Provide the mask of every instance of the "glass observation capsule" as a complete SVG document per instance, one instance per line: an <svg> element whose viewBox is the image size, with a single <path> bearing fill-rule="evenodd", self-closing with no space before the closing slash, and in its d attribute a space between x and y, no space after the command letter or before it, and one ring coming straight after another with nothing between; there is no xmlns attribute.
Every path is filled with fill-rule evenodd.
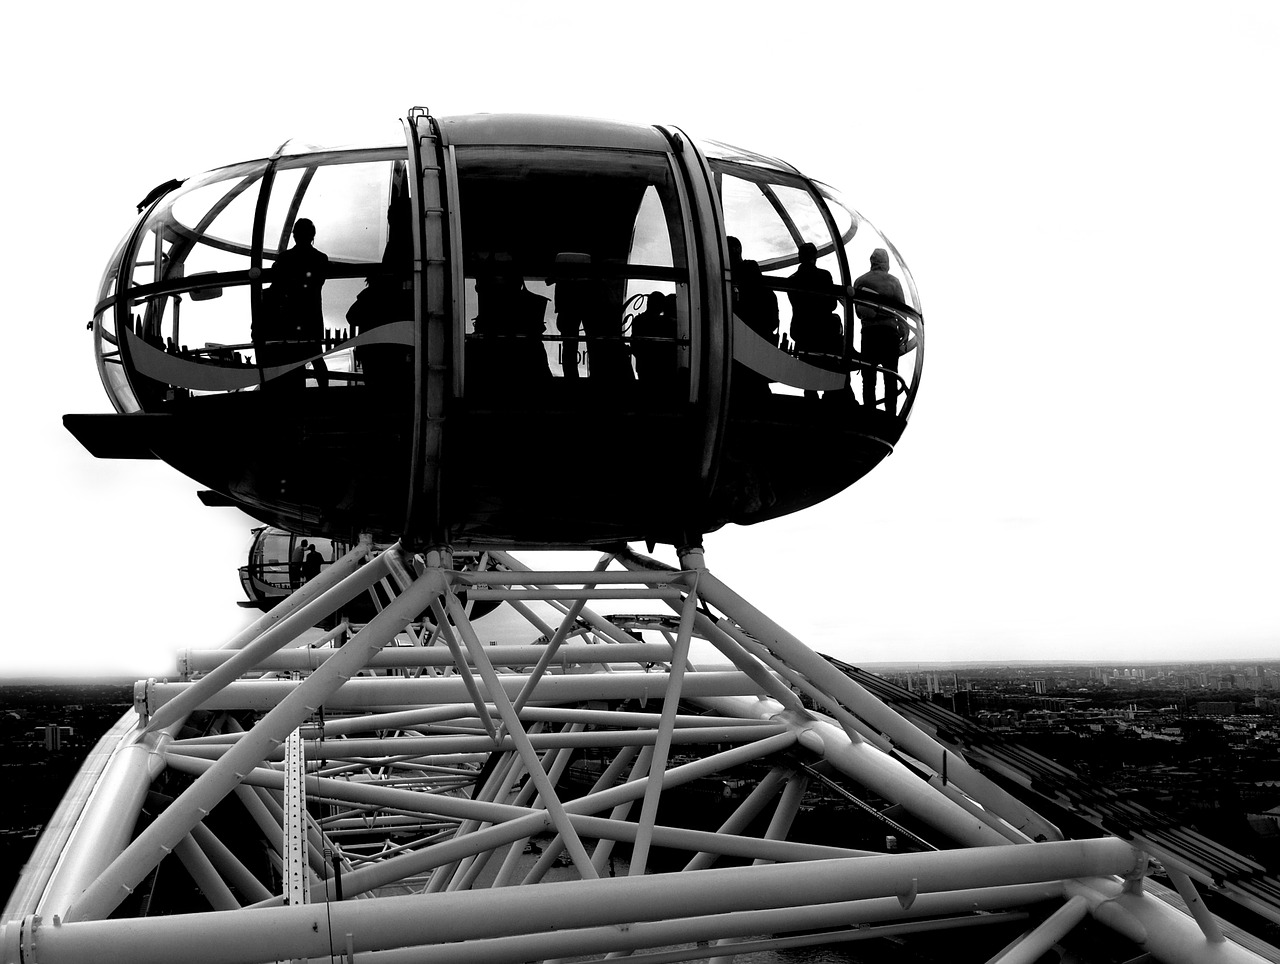
<svg viewBox="0 0 1280 964"><path fill-rule="evenodd" d="M436 118L415 108L399 142L329 149L286 143L274 154L155 188L106 267L93 325L99 368L117 415L66 415L67 425L96 456L161 458L211 490L203 495L292 533L349 541L362 531L419 545L587 546L639 540L687 545L727 522L754 523L816 504L856 481L893 450L911 410L923 362L923 327L914 282L895 248L835 191L783 162L665 128L561 117L481 115Z"/></svg>

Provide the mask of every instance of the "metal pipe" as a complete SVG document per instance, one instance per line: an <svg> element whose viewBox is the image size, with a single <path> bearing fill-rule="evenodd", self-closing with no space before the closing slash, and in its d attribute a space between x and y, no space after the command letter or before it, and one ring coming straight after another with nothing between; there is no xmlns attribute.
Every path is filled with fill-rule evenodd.
<svg viewBox="0 0 1280 964"><path fill-rule="evenodd" d="M609 643L605 644L564 643L553 654L560 664L631 663L651 664L669 662L672 648L666 643ZM383 649L368 661L368 668L415 668L453 665L453 658L446 648L417 646ZM341 650L335 648L308 647L304 649L284 649L260 659L252 669L288 672L313 670ZM493 664L504 666L525 666L535 664L547 651L547 645L501 645L485 647ZM209 672L232 659L237 654L221 649L189 649L179 653L179 662L190 672Z"/></svg>
<svg viewBox="0 0 1280 964"><path fill-rule="evenodd" d="M1166 964L1266 964L1263 957L1229 940L1213 941L1208 938L1193 918L1155 897L1126 889L1120 881L1113 879L1068 880L1065 885L1067 894L1084 896L1094 918L1132 940L1144 951ZM1046 844L1036 844L1016 850L1038 849Z"/></svg>
<svg viewBox="0 0 1280 964"><path fill-rule="evenodd" d="M262 787L254 787L253 791L265 809L271 816L278 827L275 835L283 842L279 851L286 870L291 857L288 837L285 832L287 812L283 801L288 791L277 787L270 790ZM310 877L305 879L323 879L329 871L328 867L322 855L325 844L313 827L303 821L300 827L306 836L309 845L306 849L307 865L310 871ZM276 771L284 775L285 771Z"/></svg>
<svg viewBox="0 0 1280 964"><path fill-rule="evenodd" d="M98 780L92 785L77 785L83 806L62 850L61 858L52 870L36 909L47 917L66 914L69 906L129 843L151 783L164 767L164 756L155 749L167 742L167 737L142 739L138 717L130 710L124 714L114 730L118 739Z"/></svg>
<svg viewBox="0 0 1280 964"><path fill-rule="evenodd" d="M779 785L783 782L784 770L780 767L774 767L757 785L748 796L721 825L716 833L723 834L738 834L754 820L777 792ZM709 851L704 851L695 855L683 868L684 872L705 869L714 863L719 854Z"/></svg>
<svg viewBox="0 0 1280 964"><path fill-rule="evenodd" d="M178 842L174 848L174 852L212 908L217 911L237 909L241 906L208 857L192 837L188 835Z"/></svg>
<svg viewBox="0 0 1280 964"><path fill-rule="evenodd" d="M741 644L703 613L697 613L696 625L702 636L710 642L740 670L746 673L760 685L762 691L788 708L799 711L804 709L801 698L759 661L743 648Z"/></svg>
<svg viewBox="0 0 1280 964"><path fill-rule="evenodd" d="M533 571L526 568L507 570L457 571L452 574L452 582L462 586L554 586L594 584L611 585L644 583L650 585L664 585L679 581L684 575L682 571L659 572L646 572L643 578L638 578L630 572L603 569L612 559L612 555L605 555L593 570L563 571Z"/></svg>
<svg viewBox="0 0 1280 964"><path fill-rule="evenodd" d="M789 708L799 711L804 707L799 697L746 650L734 637L727 633L704 613L698 612L695 618L695 627L701 636L713 645L739 669L756 681L763 691ZM697 573L692 574L693 584L689 582L691 574L683 571L656 570L643 567L637 555L627 552L614 557L623 565L648 581L655 582L675 581L696 587ZM682 612L682 608L669 603L673 611Z"/></svg>
<svg viewBox="0 0 1280 964"><path fill-rule="evenodd" d="M351 678L326 697L326 709L348 710L375 707L404 707L437 703L458 703L468 699L464 683L458 677L410 678ZM583 675L549 676L540 681L538 701L566 702L633 699L643 701L660 698L668 682L666 673L600 673ZM259 680L232 682L205 701L202 708L214 710L271 710L308 681ZM710 696L755 695L759 689L744 672L701 671L690 675L684 684L685 695L692 698ZM145 699L150 707L166 703L193 684L147 681ZM518 695L525 677L506 674L498 678L504 691L512 698ZM323 672L336 660L332 657L316 673ZM342 648L340 654L350 649L354 640Z"/></svg>
<svg viewBox="0 0 1280 964"><path fill-rule="evenodd" d="M621 752L595 782L588 793L595 793L612 786L623 768L632 763L628 778L628 782L648 775L652 758L652 748L648 747L643 748L629 747ZM598 840L592 855L593 864L599 874L603 875L610 861L616 841L606 838ZM626 821L634 801L626 801L614 807L610 813L610 820Z"/></svg>
<svg viewBox="0 0 1280 964"><path fill-rule="evenodd" d="M369 892L456 862L461 859L552 829L553 825L547 810L538 810L521 817L478 830L460 839L453 839L435 843L421 851L408 853L356 869L343 876L344 895L349 897ZM438 893L427 896L443 896Z"/></svg>
<svg viewBox="0 0 1280 964"><path fill-rule="evenodd" d="M967 762L879 701L860 686L775 623L709 572L703 571L700 587L703 597L757 638L785 661L825 689L836 699L923 763L940 762L943 752L950 752L949 779L982 805L1031 837L1040 835L1047 839L1060 839L1062 835L1057 828L971 767Z"/></svg>
<svg viewBox="0 0 1280 964"><path fill-rule="evenodd" d="M882 937L898 926L915 933L926 928L928 921L868 927L871 923L888 920L907 920L919 916L985 911L983 918L949 918L939 924L958 927L968 920L996 923L1010 918L999 914L1006 908L1034 904L1060 894L1060 886L1026 885L924 897L908 914L894 898L878 899L705 917L692 917L652 923L642 922L620 927L581 928L572 932L477 940L445 947L421 945L372 953L367 964L517 964L532 959L542 960L557 954L577 957L614 950L629 951L689 943L704 943L724 937L798 929L813 931L821 928L853 927L870 937ZM811 934L814 943L832 943L851 937L855 932ZM706 955L702 947L694 947L686 959L700 959Z"/></svg>
<svg viewBox="0 0 1280 964"><path fill-rule="evenodd" d="M322 724L316 724L315 728L322 737L336 736L382 729L412 729L416 726L462 718L472 709L471 703L453 703L391 713L363 714L346 717L327 716Z"/></svg>
<svg viewBox="0 0 1280 964"><path fill-rule="evenodd" d="M593 879L596 875L584 846L569 822L554 787L542 767L537 755L517 717L510 698L503 689L496 672L485 654L484 649L456 598L446 590L444 599L451 618L458 628L510 736L514 738L516 746L531 779L537 787L540 796L558 831L562 834L578 872L586 879Z"/></svg>
<svg viewBox="0 0 1280 964"><path fill-rule="evenodd" d="M786 732L750 744L714 754L668 770L663 777L663 788L671 788L729 768L787 750L796 743L794 732ZM645 777L570 801L565 807L572 813L595 813L623 802L643 798L651 777Z"/></svg>
<svg viewBox="0 0 1280 964"><path fill-rule="evenodd" d="M202 822L193 827L192 835L225 880L239 891L242 896L250 902L265 899L272 896L268 890L258 879L222 841Z"/></svg>
<svg viewBox="0 0 1280 964"><path fill-rule="evenodd" d="M765 841L785 841L796 816L799 812L801 803L808 784L807 778L802 774L794 774L788 781L778 802L764 837ZM759 857L755 862L762 863L768 858Z"/></svg>
<svg viewBox="0 0 1280 964"><path fill-rule="evenodd" d="M519 775L525 772L522 758L516 753L508 752L500 765L494 770L479 796L482 799L491 801L508 795ZM460 881L456 875L449 881L447 889L469 888L480 871L495 851L491 850L463 860L458 869L463 875ZM556 785L568 761L565 755L568 751L561 749L554 751L554 762L547 770L551 784ZM519 792L512 803L518 806L531 806L537 808L535 784L530 779ZM459 828L457 836L461 837L480 828L483 824L478 821L467 821ZM553 755L553 751L548 751L541 761L544 768ZM531 739L540 734L543 724L537 722L534 727L539 733L528 733ZM443 876L446 871L437 871L437 876ZM436 876L433 876L432 885L436 885ZM510 844L507 849L514 849L515 844Z"/></svg>
<svg viewBox="0 0 1280 964"><path fill-rule="evenodd" d="M1010 841L943 795L900 763L864 741L853 742L844 730L831 722L809 714L799 717L770 700L712 700L709 704L725 713L735 712L785 722L792 727L801 745L845 774L861 783L886 800L899 804L906 810L953 839L971 846L1010 846Z"/></svg>
<svg viewBox="0 0 1280 964"><path fill-rule="evenodd" d="M453 659L454 667L461 678L481 722L491 738L496 741L498 737L497 729L489 715L486 702L477 685L474 676L442 607L438 595L432 602L432 610L436 617L441 634Z"/></svg>
<svg viewBox="0 0 1280 964"><path fill-rule="evenodd" d="M419 791L308 775L304 780L308 795L316 798L347 803L372 805L381 809L443 816L459 819L477 818L495 822L521 818L530 814L530 809L506 804L484 802L451 795L423 793ZM284 773L267 768L257 767L243 774L242 786L282 790L284 786ZM217 765L210 761L174 756L170 765L176 770L202 775Z"/></svg>
<svg viewBox="0 0 1280 964"><path fill-rule="evenodd" d="M545 673L551 660L563 643L568 632L576 626L578 615L585 606L586 598L578 598L564 615L554 634L549 640L532 671L528 675L527 681L513 703L514 708L517 713L524 707L531 697L538 683ZM596 567L597 571L608 565L608 557L603 557ZM595 582L583 584L584 589L594 588Z"/></svg>
<svg viewBox="0 0 1280 964"><path fill-rule="evenodd" d="M636 589L543 588L527 588L493 589L476 588L468 590L468 598L479 601L498 600L502 601L519 600L561 601L566 600L647 600L651 599L680 601L682 596L681 590L668 588Z"/></svg>
<svg viewBox="0 0 1280 964"><path fill-rule="evenodd" d="M341 652L294 689L272 709L222 757L126 848L68 909L67 920L88 920L107 916L179 840L242 780L243 772L257 763L341 687L342 683L361 668L365 660L427 606L440 587L435 582L420 580L351 639ZM252 686L269 684L247 683Z"/></svg>
<svg viewBox="0 0 1280 964"><path fill-rule="evenodd" d="M695 589L689 592L685 599L669 674L670 684L664 695L660 722L654 747L648 784L645 790L629 872L633 876L643 875L646 871L653 826L660 796L685 674L697 598Z"/></svg>
<svg viewBox="0 0 1280 964"><path fill-rule="evenodd" d="M795 861L874 856L877 852L791 841L781 837L753 837L659 825L655 825L651 831L654 845L666 848L695 851L708 851L716 855L749 858L761 863L775 861ZM570 815L573 826L586 836L622 842L633 842L637 837L638 825L625 819Z"/></svg>
<svg viewBox="0 0 1280 964"><path fill-rule="evenodd" d="M725 960L736 960L738 955L748 954L752 955L779 950L813 946L839 944L865 940L881 940L899 935L917 934L945 930L958 930L996 925L1024 919L1028 916L1025 912L1011 912L1005 911L974 916L890 924L858 925L848 928L780 937L758 938L739 938L726 943L734 956ZM624 955L635 964L673 964L684 961L705 959L704 949L697 947Z"/></svg>
<svg viewBox="0 0 1280 964"><path fill-rule="evenodd" d="M589 609L585 609L582 614L582 618L594 631L618 644L626 644L634 642L634 638L624 633L611 623ZM491 554L495 560L512 570L521 573L529 573L531 579L536 579L538 574L505 551L496 550ZM508 603L518 608L537 624L542 626L541 632L549 638L554 631L531 613L522 602L513 600ZM568 608L557 602L552 602L563 614ZM677 593L673 601L680 601Z"/></svg>
<svg viewBox="0 0 1280 964"><path fill-rule="evenodd" d="M765 841L777 841L785 839L799 810L807 784L807 778L802 774L791 774L778 801L765 834ZM712 964L732 964L733 956L718 956L712 960ZM768 858L757 856L753 862L758 865L768 862ZM732 944L732 941L721 941L720 944Z"/></svg>
<svg viewBox="0 0 1280 964"><path fill-rule="evenodd" d="M988 964L1033 964L1050 949L1055 942L1066 936L1088 913L1088 903L1082 896L1073 896L1038 926L1020 936L1012 943L989 960Z"/></svg>
<svg viewBox="0 0 1280 964"><path fill-rule="evenodd" d="M914 882L922 894L1089 876L1132 873L1139 861L1136 852L1121 840L1100 839L993 848L711 869L699 873L610 878L547 883L536 887L376 898L359 901L122 920L83 921L49 928L28 920L39 953L31 964L66 964L91 959L102 963L159 964L172 960L174 946L181 946L186 964L252 964L263 960L321 956L329 952L330 920L335 934L352 933L357 952L431 942L438 944L561 929L612 925L885 897L906 891Z"/></svg>
<svg viewBox="0 0 1280 964"><path fill-rule="evenodd" d="M354 598L376 580L385 568L384 554L362 568L353 572L314 599L299 607L235 651L229 659L197 681L187 684L181 695L155 709L146 728L147 732L156 732L205 703L208 697L253 668L259 659L285 646L300 633ZM359 554L355 550L343 557L352 569L359 563ZM338 568L337 563L317 581Z"/></svg>
<svg viewBox="0 0 1280 964"><path fill-rule="evenodd" d="M362 535L357 545L314 578L306 583L225 643L224 649L238 650L284 619L340 582L358 568L362 560L372 552L372 544L367 534Z"/></svg>
<svg viewBox="0 0 1280 964"><path fill-rule="evenodd" d="M1205 905L1192 881L1185 873L1166 867L1167 872L1179 895L1183 900L1209 943L1221 943L1225 937L1217 920Z"/></svg>

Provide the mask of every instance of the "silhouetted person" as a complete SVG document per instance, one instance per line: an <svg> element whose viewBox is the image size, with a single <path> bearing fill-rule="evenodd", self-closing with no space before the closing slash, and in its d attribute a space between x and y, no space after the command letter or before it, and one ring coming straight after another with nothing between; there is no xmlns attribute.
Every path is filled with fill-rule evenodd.
<svg viewBox="0 0 1280 964"><path fill-rule="evenodd" d="M626 346L623 340L621 312L611 303L608 290L604 282L596 278L572 277L556 278L547 279L556 286L555 307L557 315L557 328L564 339L564 373L566 377L577 377L577 336L579 329L584 333L588 352L589 377L596 386L614 387L631 382L633 377ZM556 256L557 274L573 274L575 264L581 273L591 262L590 255L574 252L562 252Z"/></svg>
<svg viewBox="0 0 1280 964"><path fill-rule="evenodd" d="M742 262L742 255L743 251L741 242L736 236L727 236L727 246L729 254L729 266L731 274L735 273L738 269Z"/></svg>
<svg viewBox="0 0 1280 964"><path fill-rule="evenodd" d="M324 559L313 544L309 549L302 563L301 571L302 581L308 582L320 574Z"/></svg>
<svg viewBox="0 0 1280 964"><path fill-rule="evenodd" d="M313 246L316 230L310 219L300 218L295 223L293 230L294 246L279 254L272 272L273 282L270 291L273 309L278 314L285 343L290 346L289 361L308 359L318 386L326 389L328 385L328 368L322 356L324 324L321 295L328 269L328 257Z"/></svg>
<svg viewBox="0 0 1280 964"><path fill-rule="evenodd" d="M646 296L645 308L632 322L632 352L635 357L636 375L643 387L662 391L670 386L676 378L678 362L676 303L675 296L655 291Z"/></svg>
<svg viewBox="0 0 1280 964"><path fill-rule="evenodd" d="M301 582L304 561L309 544L308 540L303 538L293 550L290 557L289 572L290 583L295 586Z"/></svg>
<svg viewBox="0 0 1280 964"><path fill-rule="evenodd" d="M750 329L776 348L778 344L779 307L776 293L765 284L759 262L748 259L739 261L733 276L734 312ZM769 379L743 363L734 361L732 393L734 397L759 402L769 395Z"/></svg>
<svg viewBox="0 0 1280 964"><path fill-rule="evenodd" d="M855 306L857 315L862 324L862 353L863 361L896 374L904 340L902 323L894 313L876 306L859 304ZM870 271L857 278L854 284L855 297L868 294L883 300L900 304L905 303L902 287L898 280L889 273L889 257L886 249L878 248L870 255ZM875 397L876 369L863 366L863 405L873 406ZM886 411L893 415L896 411L897 379L887 373L884 377Z"/></svg>
<svg viewBox="0 0 1280 964"><path fill-rule="evenodd" d="M481 336L476 346L467 350L482 379L498 389L524 384L549 381L551 374L542 338L545 328L545 315L548 299L530 292L525 288L522 274L510 257L500 254L480 264L476 279L477 315L475 319L475 333Z"/></svg>
<svg viewBox="0 0 1280 964"><path fill-rule="evenodd" d="M788 293L792 314L790 329L792 342L797 352L841 355L843 347L840 319L834 314L837 302L831 274L816 265L817 249L813 242L803 242L799 248L800 267L788 279L794 287ZM805 391L806 398L817 398L817 392Z"/></svg>
<svg viewBox="0 0 1280 964"><path fill-rule="evenodd" d="M555 286L554 309L556 313L556 326L561 338L561 364L564 378L575 378L579 377L578 365L579 335L586 317L602 299L591 280L562 278L558 275L569 270L571 265L590 264L590 256L584 253L562 252L556 255L552 276L548 277L547 284Z"/></svg>
<svg viewBox="0 0 1280 964"><path fill-rule="evenodd" d="M737 312L744 322L755 332L776 347L778 343L779 317L779 307L776 293L766 284L758 261L748 259L741 262L735 287L738 295Z"/></svg>

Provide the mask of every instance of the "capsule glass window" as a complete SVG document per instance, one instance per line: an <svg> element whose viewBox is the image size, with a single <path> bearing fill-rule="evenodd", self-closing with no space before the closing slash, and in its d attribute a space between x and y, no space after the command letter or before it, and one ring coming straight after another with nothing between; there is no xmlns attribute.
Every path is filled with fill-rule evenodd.
<svg viewBox="0 0 1280 964"><path fill-rule="evenodd" d="M922 362L922 324L919 301L912 275L893 244L856 210L838 191L825 184L816 185L837 227L851 275L849 283L855 321L852 332L852 379L864 408L902 413L914 393Z"/></svg>
<svg viewBox="0 0 1280 964"><path fill-rule="evenodd" d="M666 155L572 148L473 148L457 149L464 265L467 394L500 392L537 382L572 382L617 388L650 388L673 399L687 383L689 360L686 248L673 176Z"/></svg>
<svg viewBox="0 0 1280 964"><path fill-rule="evenodd" d="M770 397L842 390L847 379L848 313L842 290L845 278L834 238L821 201L802 178L763 159L710 144L710 161L723 210L729 249L729 269L733 287L735 394L739 402L766 402Z"/></svg>
<svg viewBox="0 0 1280 964"><path fill-rule="evenodd" d="M326 276L320 291L320 318L312 320L310 353L324 356L329 387L343 387L390 379L410 381L413 309L411 213L405 156L403 149L286 158L275 171L263 229L263 261L269 267L298 242L295 233L300 222L308 222L315 235L310 243L327 258ZM264 310L272 311L271 293L266 294Z"/></svg>

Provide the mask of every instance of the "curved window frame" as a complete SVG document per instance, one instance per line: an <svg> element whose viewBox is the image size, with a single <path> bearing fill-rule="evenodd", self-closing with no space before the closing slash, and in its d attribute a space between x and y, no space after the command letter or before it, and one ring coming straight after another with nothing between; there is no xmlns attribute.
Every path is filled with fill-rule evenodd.
<svg viewBox="0 0 1280 964"><path fill-rule="evenodd" d="M158 310L169 298L194 292L250 287L250 316L260 311L262 286L270 281L266 260L277 257L281 247L264 248L264 233L275 174L280 170L303 169L305 173L290 198L281 234L286 242L312 176L319 167L384 161L409 163L406 146L358 148L302 154L275 155L216 168L182 183L156 197L138 217L133 227L113 254L101 282L95 315L95 347L100 375L117 411L126 413L143 410L133 378L127 339L119 336L123 328L133 329L133 312L144 304L144 328L159 327L159 319L145 316ZM234 200L256 188L257 194L249 241L208 234L207 229ZM205 272L195 274L176 273L196 244L250 259L248 269ZM199 189L226 182L228 190L205 209L196 223L191 225L172 214L174 204ZM369 262L334 262L331 278L367 278L371 274ZM154 280L144 284L132 283L136 270L151 264ZM154 236L157 246L148 263L141 248L149 235ZM168 239L170 251L164 254L160 247ZM181 244L180 256L174 257L173 250ZM119 363L119 373L110 367Z"/></svg>

